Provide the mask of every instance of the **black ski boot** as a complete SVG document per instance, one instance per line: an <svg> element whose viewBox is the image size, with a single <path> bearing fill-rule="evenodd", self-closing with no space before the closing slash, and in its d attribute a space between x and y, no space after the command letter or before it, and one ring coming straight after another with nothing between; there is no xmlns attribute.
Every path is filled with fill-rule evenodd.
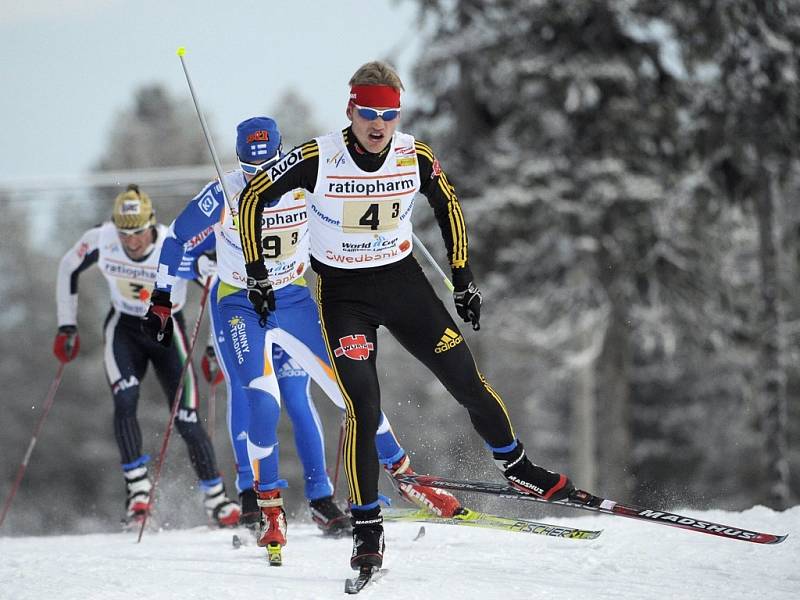
<svg viewBox="0 0 800 600"><path fill-rule="evenodd" d="M505 453L493 453L493 457L498 467L511 485L523 492L551 501L561 500L569 497L575 488L567 476L547 470L530 462L525 453L522 444L518 441L516 446L512 451Z"/></svg>
<svg viewBox="0 0 800 600"><path fill-rule="evenodd" d="M380 513L380 507L367 510L351 509L351 519L353 527L353 549L350 562L352 569L359 570L363 567L371 567L379 569L382 565L385 546L384 542L383 519Z"/></svg>
<svg viewBox="0 0 800 600"><path fill-rule="evenodd" d="M259 525L261 515L261 511L257 503L257 497L256 492L252 489L246 489L239 494L239 502L241 509L241 513L239 519L239 524L244 526L254 532Z"/></svg>
<svg viewBox="0 0 800 600"><path fill-rule="evenodd" d="M149 502L149 498L152 488L152 484L148 476L148 470L144 464L133 469L128 470L124 472L127 496L126 501L126 513L123 519L123 526L127 528L132 527L142 522L150 513L152 508Z"/></svg>
<svg viewBox="0 0 800 600"><path fill-rule="evenodd" d="M335 537L336 538L351 534L352 528L348 518L337 505L334 501L332 496L322 497L309 502L310 509L312 518L320 530L322 530L325 536Z"/></svg>

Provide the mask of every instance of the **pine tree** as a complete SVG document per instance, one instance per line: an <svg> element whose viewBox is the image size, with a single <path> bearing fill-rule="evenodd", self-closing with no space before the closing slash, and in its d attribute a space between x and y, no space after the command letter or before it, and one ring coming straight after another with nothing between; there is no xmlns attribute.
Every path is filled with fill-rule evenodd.
<svg viewBox="0 0 800 600"><path fill-rule="evenodd" d="M776 273L778 241L768 227L757 228L753 212L728 202L719 175L743 178L728 155L739 145L734 124L755 105L739 102L736 113L725 97L753 88L717 74L741 51L741 27L770 19L743 12L745 3L685 2L549 1L539 2L424 2L420 9L428 17L430 38L415 74L420 88L429 92L416 116L415 132L433 144L461 195L470 229L471 264L486 291L488 319L493 313L505 350L492 356L526 356L516 373L506 357L503 381L516 379L539 431L550 424L563 431L567 416L544 398L584 398L571 406L572 418L599 419L575 428L581 434L566 447L574 450L593 437L615 441L576 452L573 460L599 452L599 464L584 471L599 474L601 485L622 497L640 481L658 481L689 498L722 494L739 480L751 481L753 473L736 467L731 457L755 451L746 408L759 370L754 362L764 336L753 336L753 306L758 304L759 290L780 289L757 279L760 238L762 273ZM775 351L761 351L777 376L779 304L766 302ZM775 72L794 77L782 35L765 35L763 27L752 48L779 44L785 58ZM774 74L763 83L780 99L793 87ZM537 452L567 450L551 438L539 435ZM740 442L731 448L724 428L708 428L724 421ZM746 118L756 124L765 114L756 109ZM785 110L775 126L789 132ZM772 146L772 157L784 156L780 141ZM795 27L783 5L785 30ZM638 487L640 497L659 491Z"/></svg>
<svg viewBox="0 0 800 600"><path fill-rule="evenodd" d="M788 416L786 382L781 271L781 217L782 195L786 193L791 175L797 170L798 110L797 82L800 77L800 7L794 2L753 3L740 0L722 4L710 3L706 9L719 34L701 48L690 46L698 58L708 58L719 67L715 77L711 77L698 104L698 113L708 125L702 133L710 171L721 193L753 215L757 223L760 309L756 318L759 371L758 385L762 401L755 404L762 413L759 426L765 441L768 502L778 508L786 508L789 500L789 474L787 440Z"/></svg>

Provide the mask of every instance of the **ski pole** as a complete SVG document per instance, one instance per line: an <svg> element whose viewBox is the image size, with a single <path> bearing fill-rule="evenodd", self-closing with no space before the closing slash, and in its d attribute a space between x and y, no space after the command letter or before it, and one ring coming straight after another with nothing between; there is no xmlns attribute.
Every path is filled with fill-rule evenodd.
<svg viewBox="0 0 800 600"><path fill-rule="evenodd" d="M224 180L222 168L217 155L211 135L200 107L196 93L189 74L187 64L185 58L186 51L185 47L179 47L176 52L180 60L190 92L204 135L210 153L221 185L228 209L234 214L234 208L231 203L232 199Z"/></svg>
<svg viewBox="0 0 800 600"><path fill-rule="evenodd" d="M202 319L204 314L212 277L208 276L206 280L202 297L200 303L200 312L195 323L185 361L181 371L178 387L173 399L170 417L163 439L161 448L157 462L153 481L148 500L148 509L144 514L136 543L140 543L149 513L149 509L153 507L156 490L165 458L168 445L184 387L184 380L188 369L191 365L191 360Z"/></svg>
<svg viewBox="0 0 800 600"><path fill-rule="evenodd" d="M216 390L218 384L214 383L210 386L209 394L208 415L208 432L212 445L214 444L215 416L216 416Z"/></svg>
<svg viewBox="0 0 800 600"><path fill-rule="evenodd" d="M412 232L412 236L414 241L415 246L421 250L429 262L438 272L442 278L445 285L450 292L454 292L454 286L422 242L417 235Z"/></svg>
<svg viewBox="0 0 800 600"><path fill-rule="evenodd" d="M44 421L54 402L56 392L60 384L65 364L64 362L60 362L55 378L52 382L47 396L45 402L43 411L36 424L29 444L23 459L18 469L17 474L9 495L4 504L2 512L0 515L0 527L2 525L12 502L21 483L39 434L43 425Z"/></svg>

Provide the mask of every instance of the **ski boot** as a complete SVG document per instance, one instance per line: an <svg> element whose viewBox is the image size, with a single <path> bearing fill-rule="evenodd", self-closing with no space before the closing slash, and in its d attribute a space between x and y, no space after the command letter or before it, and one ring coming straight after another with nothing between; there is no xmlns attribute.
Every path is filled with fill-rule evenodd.
<svg viewBox="0 0 800 600"><path fill-rule="evenodd" d="M568 476L547 470L530 462L525 453L521 443L517 442L516 448L506 453L493 452L493 457L496 464L510 484L515 488L523 492L551 501L566 499L575 489Z"/></svg>
<svg viewBox="0 0 800 600"><path fill-rule="evenodd" d="M394 476L405 474L412 475L416 474L410 467L410 458L405 454L400 460L390 466L385 466L386 471L390 478L394 487L404 499L440 517L449 518L464 511L458 499L449 491L416 484L402 483L396 480Z"/></svg>
<svg viewBox="0 0 800 600"><path fill-rule="evenodd" d="M152 488L152 484L149 479L148 474L147 467L143 465L124 472L126 487L126 513L123 519L123 526L129 528L141 523L150 512L149 497Z"/></svg>
<svg viewBox="0 0 800 600"><path fill-rule="evenodd" d="M351 509L351 519L353 527L353 549L350 561L351 568L360 572L363 568L372 569L381 569L385 547L384 540L383 519L380 513L380 506L366 510Z"/></svg>
<svg viewBox="0 0 800 600"><path fill-rule="evenodd" d="M279 489L264 491L256 491L257 503L260 508L261 516L260 525L257 540L259 546L267 548L268 561L271 566L280 566L282 562L282 547L287 543L286 538L287 524L281 494Z"/></svg>
<svg viewBox="0 0 800 600"><path fill-rule="evenodd" d="M244 526L256 536L260 521L261 513L257 500L256 491L251 488L242 491L239 495L239 501L241 509L241 513L239 519L239 524Z"/></svg>
<svg viewBox="0 0 800 600"><path fill-rule="evenodd" d="M325 536L338 538L350 534L352 530L349 520L334 501L332 495L318 499L312 500L309 503L312 519Z"/></svg>
<svg viewBox="0 0 800 600"><path fill-rule="evenodd" d="M210 487L204 489L205 496L204 505L210 523L221 528L228 527L234 527L238 525L241 514L240 506L236 502L229 499L226 495L223 483L220 482Z"/></svg>

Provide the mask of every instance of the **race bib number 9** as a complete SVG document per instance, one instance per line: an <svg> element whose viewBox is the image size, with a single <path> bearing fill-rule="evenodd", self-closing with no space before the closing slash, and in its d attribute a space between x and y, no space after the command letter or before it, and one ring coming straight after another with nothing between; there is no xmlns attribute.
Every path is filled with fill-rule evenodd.
<svg viewBox="0 0 800 600"><path fill-rule="evenodd" d="M383 231L396 229L398 225L401 204L399 200L384 200L380 202L364 201L345 201L343 205L342 231L346 233L360 233L374 231Z"/></svg>
<svg viewBox="0 0 800 600"><path fill-rule="evenodd" d="M264 259L275 260L279 260L287 258L293 255L296 251L299 238L299 229L292 229L294 230L276 231L270 232L262 238L263 253Z"/></svg>

